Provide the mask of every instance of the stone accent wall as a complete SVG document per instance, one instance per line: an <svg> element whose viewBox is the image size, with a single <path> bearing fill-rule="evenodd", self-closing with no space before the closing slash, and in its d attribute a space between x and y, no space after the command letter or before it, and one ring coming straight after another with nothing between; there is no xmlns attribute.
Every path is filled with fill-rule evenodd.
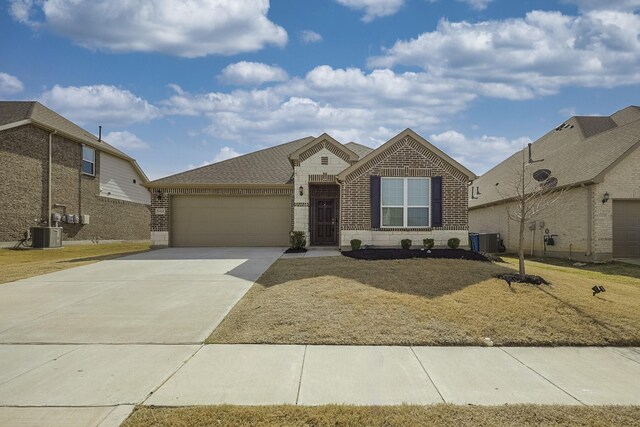
<svg viewBox="0 0 640 427"><path fill-rule="evenodd" d="M169 246L169 241L171 217L171 199L173 196L186 195L197 195L226 197L231 196L260 196L291 195L293 201L293 188L289 187L265 188L256 187L238 188L168 188L155 189L151 190L151 235L152 245L158 247ZM293 215L294 205L292 202L292 218L291 222L293 227Z"/></svg>
<svg viewBox="0 0 640 427"><path fill-rule="evenodd" d="M96 177L81 174L82 154L82 145L54 134L52 149L52 204L65 205L60 207L52 207L52 213L90 215L90 224L73 224L61 223L65 240L149 240L150 211L147 205L101 197L99 180L100 166L100 152L96 150ZM13 242L23 238L24 234L31 226L48 223L47 179L48 175L48 132L30 125L0 132L0 218L0 242Z"/></svg>
<svg viewBox="0 0 640 427"><path fill-rule="evenodd" d="M333 183L334 179L328 180L349 167L348 157L341 151L336 149L332 144L326 143L322 143L316 145L300 156L301 162L294 167L294 225L293 229L297 231L304 231L307 236L307 241L309 245L311 241L310 230L310 214L309 210L310 192L310 184L317 183L322 183L326 184ZM322 157L328 157L328 164L322 165ZM303 186L303 196L299 194L299 186Z"/></svg>
<svg viewBox="0 0 640 427"><path fill-rule="evenodd" d="M443 226L431 229L410 229L402 228L373 230L384 232L396 231L406 233L413 231L423 233L430 230L468 230L468 220L467 177L421 144L407 136L376 156L347 176L342 186L341 207L341 226L342 234L346 236L345 230L371 230L370 199L370 176L442 176L443 186ZM342 237L342 242L346 241L346 237ZM462 244L467 241L461 239Z"/></svg>

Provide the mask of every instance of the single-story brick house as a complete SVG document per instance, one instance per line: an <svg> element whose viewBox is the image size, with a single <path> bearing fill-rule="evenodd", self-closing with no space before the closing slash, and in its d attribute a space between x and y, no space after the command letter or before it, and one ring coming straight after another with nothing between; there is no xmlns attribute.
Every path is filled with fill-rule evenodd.
<svg viewBox="0 0 640 427"><path fill-rule="evenodd" d="M63 240L71 241L149 240L150 220L150 192L142 185L149 181L133 158L91 134L38 102L4 101L0 103L0 221L0 246L11 246L23 239L31 227L52 225L52 216L58 214L63 220L58 223L63 229Z"/></svg>
<svg viewBox="0 0 640 427"><path fill-rule="evenodd" d="M469 182L476 178L474 174L409 128L376 149L351 142L344 145L325 133L317 138L308 137L160 179L146 184L152 190L151 238L155 246L288 246L290 230L305 231L309 245L321 245L349 247L351 239L361 239L364 245L399 246L401 239L408 238L421 245L424 238L434 238L437 245L444 245L449 238L458 237L465 246L468 240L467 189Z"/></svg>
<svg viewBox="0 0 640 427"><path fill-rule="evenodd" d="M556 179L558 190L565 188L565 193L553 204L527 223L525 245L526 253L569 258L580 261L607 261L613 258L640 257L640 107L630 106L607 117L572 117L533 143L531 149L533 163L527 165L525 175L529 181L535 172L542 171L542 178L549 171L550 177ZM473 183L469 196L470 230L476 232L497 232L502 235L507 251L517 252L519 229L516 222L508 219L506 206L514 206L507 189L514 184L515 172L522 164L522 152L518 152L483 175ZM553 237L554 245L545 245L545 238Z"/></svg>

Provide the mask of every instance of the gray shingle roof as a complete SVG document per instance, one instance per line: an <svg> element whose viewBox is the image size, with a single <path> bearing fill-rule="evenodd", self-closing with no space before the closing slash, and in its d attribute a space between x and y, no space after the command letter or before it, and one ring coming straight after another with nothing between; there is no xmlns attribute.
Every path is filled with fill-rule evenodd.
<svg viewBox="0 0 640 427"><path fill-rule="evenodd" d="M313 141L315 137L307 137L223 161L159 179L148 184L152 187L158 187L174 185L240 185L244 184L271 185L289 184L293 182L293 169L289 160L289 155ZM362 157L371 152L371 148L351 142L344 145L360 157Z"/></svg>
<svg viewBox="0 0 640 427"><path fill-rule="evenodd" d="M291 183L293 170L288 157L291 153L313 140L313 136L304 138L223 161L159 179L151 182L151 186L173 185L177 184L182 185L192 184L196 185L219 184L284 184Z"/></svg>
<svg viewBox="0 0 640 427"><path fill-rule="evenodd" d="M351 142L344 144L346 147L358 155L359 159L364 157L372 151L373 151L373 148L368 147L354 142Z"/></svg>
<svg viewBox="0 0 640 427"><path fill-rule="evenodd" d="M26 120L32 120L36 124L40 124L57 130L80 141L95 147L112 153L129 160L133 160L130 156L107 143L103 141L98 141L98 138L47 107L36 101L0 101L0 126L14 123Z"/></svg>
<svg viewBox="0 0 640 427"><path fill-rule="evenodd" d="M539 169L549 169L552 176L558 178L558 187L583 183L594 182L623 156L640 143L640 108L631 105L609 117L573 117L565 122L566 126L560 130L552 130L532 144L532 156L534 160L545 159L526 167L527 174ZM506 187L513 184L518 175L515 171L521 169L522 152L518 151L473 182L473 187L479 187L480 195L477 199L469 199L470 209L499 201L509 194Z"/></svg>

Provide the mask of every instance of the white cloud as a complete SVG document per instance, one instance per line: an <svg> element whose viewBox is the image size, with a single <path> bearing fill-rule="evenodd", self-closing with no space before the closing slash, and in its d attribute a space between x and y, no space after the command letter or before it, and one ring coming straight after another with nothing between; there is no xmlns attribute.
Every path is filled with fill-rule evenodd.
<svg viewBox="0 0 640 427"><path fill-rule="evenodd" d="M640 16L630 13L611 11L595 11L576 16L569 16L556 12L532 11L523 18L473 23L440 21L435 31L424 33L412 40L396 42L394 46L385 50L381 56L370 58L369 65L373 67L414 66L422 67L430 76L460 79L477 82L481 95L514 99L523 99L556 93L563 86L610 87L640 82Z"/></svg>
<svg viewBox="0 0 640 427"><path fill-rule="evenodd" d="M162 103L164 113L170 115L189 115L206 117L210 123L204 131L220 140L224 140L268 146L309 135L318 135L326 131L345 142L352 140L372 146L380 144L399 131L409 126L418 129L430 129L464 109L476 97L471 86L459 81L431 78L425 73L396 73L390 70L377 70L367 73L359 69L335 69L329 66L321 66L312 70L303 78L294 78L264 89L236 90L230 92L190 93L172 85L175 93Z"/></svg>
<svg viewBox="0 0 640 427"><path fill-rule="evenodd" d="M109 144L115 147L124 151L131 150L144 150L150 148L150 144L142 140L134 134L128 131L113 131L104 136L104 140Z"/></svg>
<svg viewBox="0 0 640 427"><path fill-rule="evenodd" d="M263 83L284 81L288 79L288 75L286 71L280 67L254 62L241 61L237 63L231 64L224 68L218 77L220 81L230 84L241 85L259 85Z"/></svg>
<svg viewBox="0 0 640 427"><path fill-rule="evenodd" d="M216 163L219 162L240 156L240 153L236 152L233 148L226 146L222 148L221 148L219 152L214 156L213 161L212 163Z"/></svg>
<svg viewBox="0 0 640 427"><path fill-rule="evenodd" d="M561 0L563 3L574 4L581 10L585 11L596 10L608 10L631 11L640 9L640 0Z"/></svg>
<svg viewBox="0 0 640 427"><path fill-rule="evenodd" d="M486 9L487 7L493 0L457 0L457 1L465 3L469 5L472 9L480 11Z"/></svg>
<svg viewBox="0 0 640 427"><path fill-rule="evenodd" d="M431 135L428 140L446 152L458 161L479 175L483 174L489 169L502 161L510 155L526 146L528 143L532 142L530 138L526 137L522 137L515 139L510 139L502 137L490 136L484 136L473 138L468 138L463 134L454 130L450 130L441 133Z"/></svg>
<svg viewBox="0 0 640 427"><path fill-rule="evenodd" d="M306 44L310 44L314 43L321 42L323 39L322 35L314 31L310 30L305 30L300 32L300 38L302 42Z"/></svg>
<svg viewBox="0 0 640 427"><path fill-rule="evenodd" d="M240 156L242 154L235 151L232 147L225 146L219 150L219 151L214 157L212 161L204 161L198 165L190 164L186 168L190 170L195 168L207 166L216 163L233 158Z"/></svg>
<svg viewBox="0 0 640 427"><path fill-rule="evenodd" d="M214 54L228 55L259 50L267 45L284 46L288 40L286 30L267 19L269 0L159 0L144 2L121 0L101 1L79 0L11 0L10 12L17 21L31 25L44 27L59 35L72 39L75 43L90 49L101 49L119 52L158 52L185 57L199 57ZM43 21L36 20L35 15L43 15Z"/></svg>
<svg viewBox="0 0 640 427"><path fill-rule="evenodd" d="M127 90L108 85L76 86L63 87L56 84L52 89L44 92L40 98L43 103L63 116L82 125L93 124L111 125L115 126L148 121L160 116L158 108Z"/></svg>
<svg viewBox="0 0 640 427"><path fill-rule="evenodd" d="M364 10L365 15L361 18L363 22L370 22L375 19L381 17L392 15L398 12L400 8L404 5L404 0L335 0L339 3L354 10Z"/></svg>
<svg viewBox="0 0 640 427"><path fill-rule="evenodd" d="M13 95L21 92L24 90L24 86L22 82L16 77L12 75L2 72L0 72L0 96L4 96Z"/></svg>

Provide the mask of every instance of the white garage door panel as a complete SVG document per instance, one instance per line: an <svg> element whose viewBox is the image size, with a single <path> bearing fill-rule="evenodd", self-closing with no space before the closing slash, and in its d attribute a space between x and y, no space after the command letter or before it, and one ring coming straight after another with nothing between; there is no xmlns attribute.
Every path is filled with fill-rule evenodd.
<svg viewBox="0 0 640 427"><path fill-rule="evenodd" d="M291 213L289 196L266 196L262 197L240 196L177 196L172 198L171 215L171 246L287 246L289 242L290 221Z"/></svg>

